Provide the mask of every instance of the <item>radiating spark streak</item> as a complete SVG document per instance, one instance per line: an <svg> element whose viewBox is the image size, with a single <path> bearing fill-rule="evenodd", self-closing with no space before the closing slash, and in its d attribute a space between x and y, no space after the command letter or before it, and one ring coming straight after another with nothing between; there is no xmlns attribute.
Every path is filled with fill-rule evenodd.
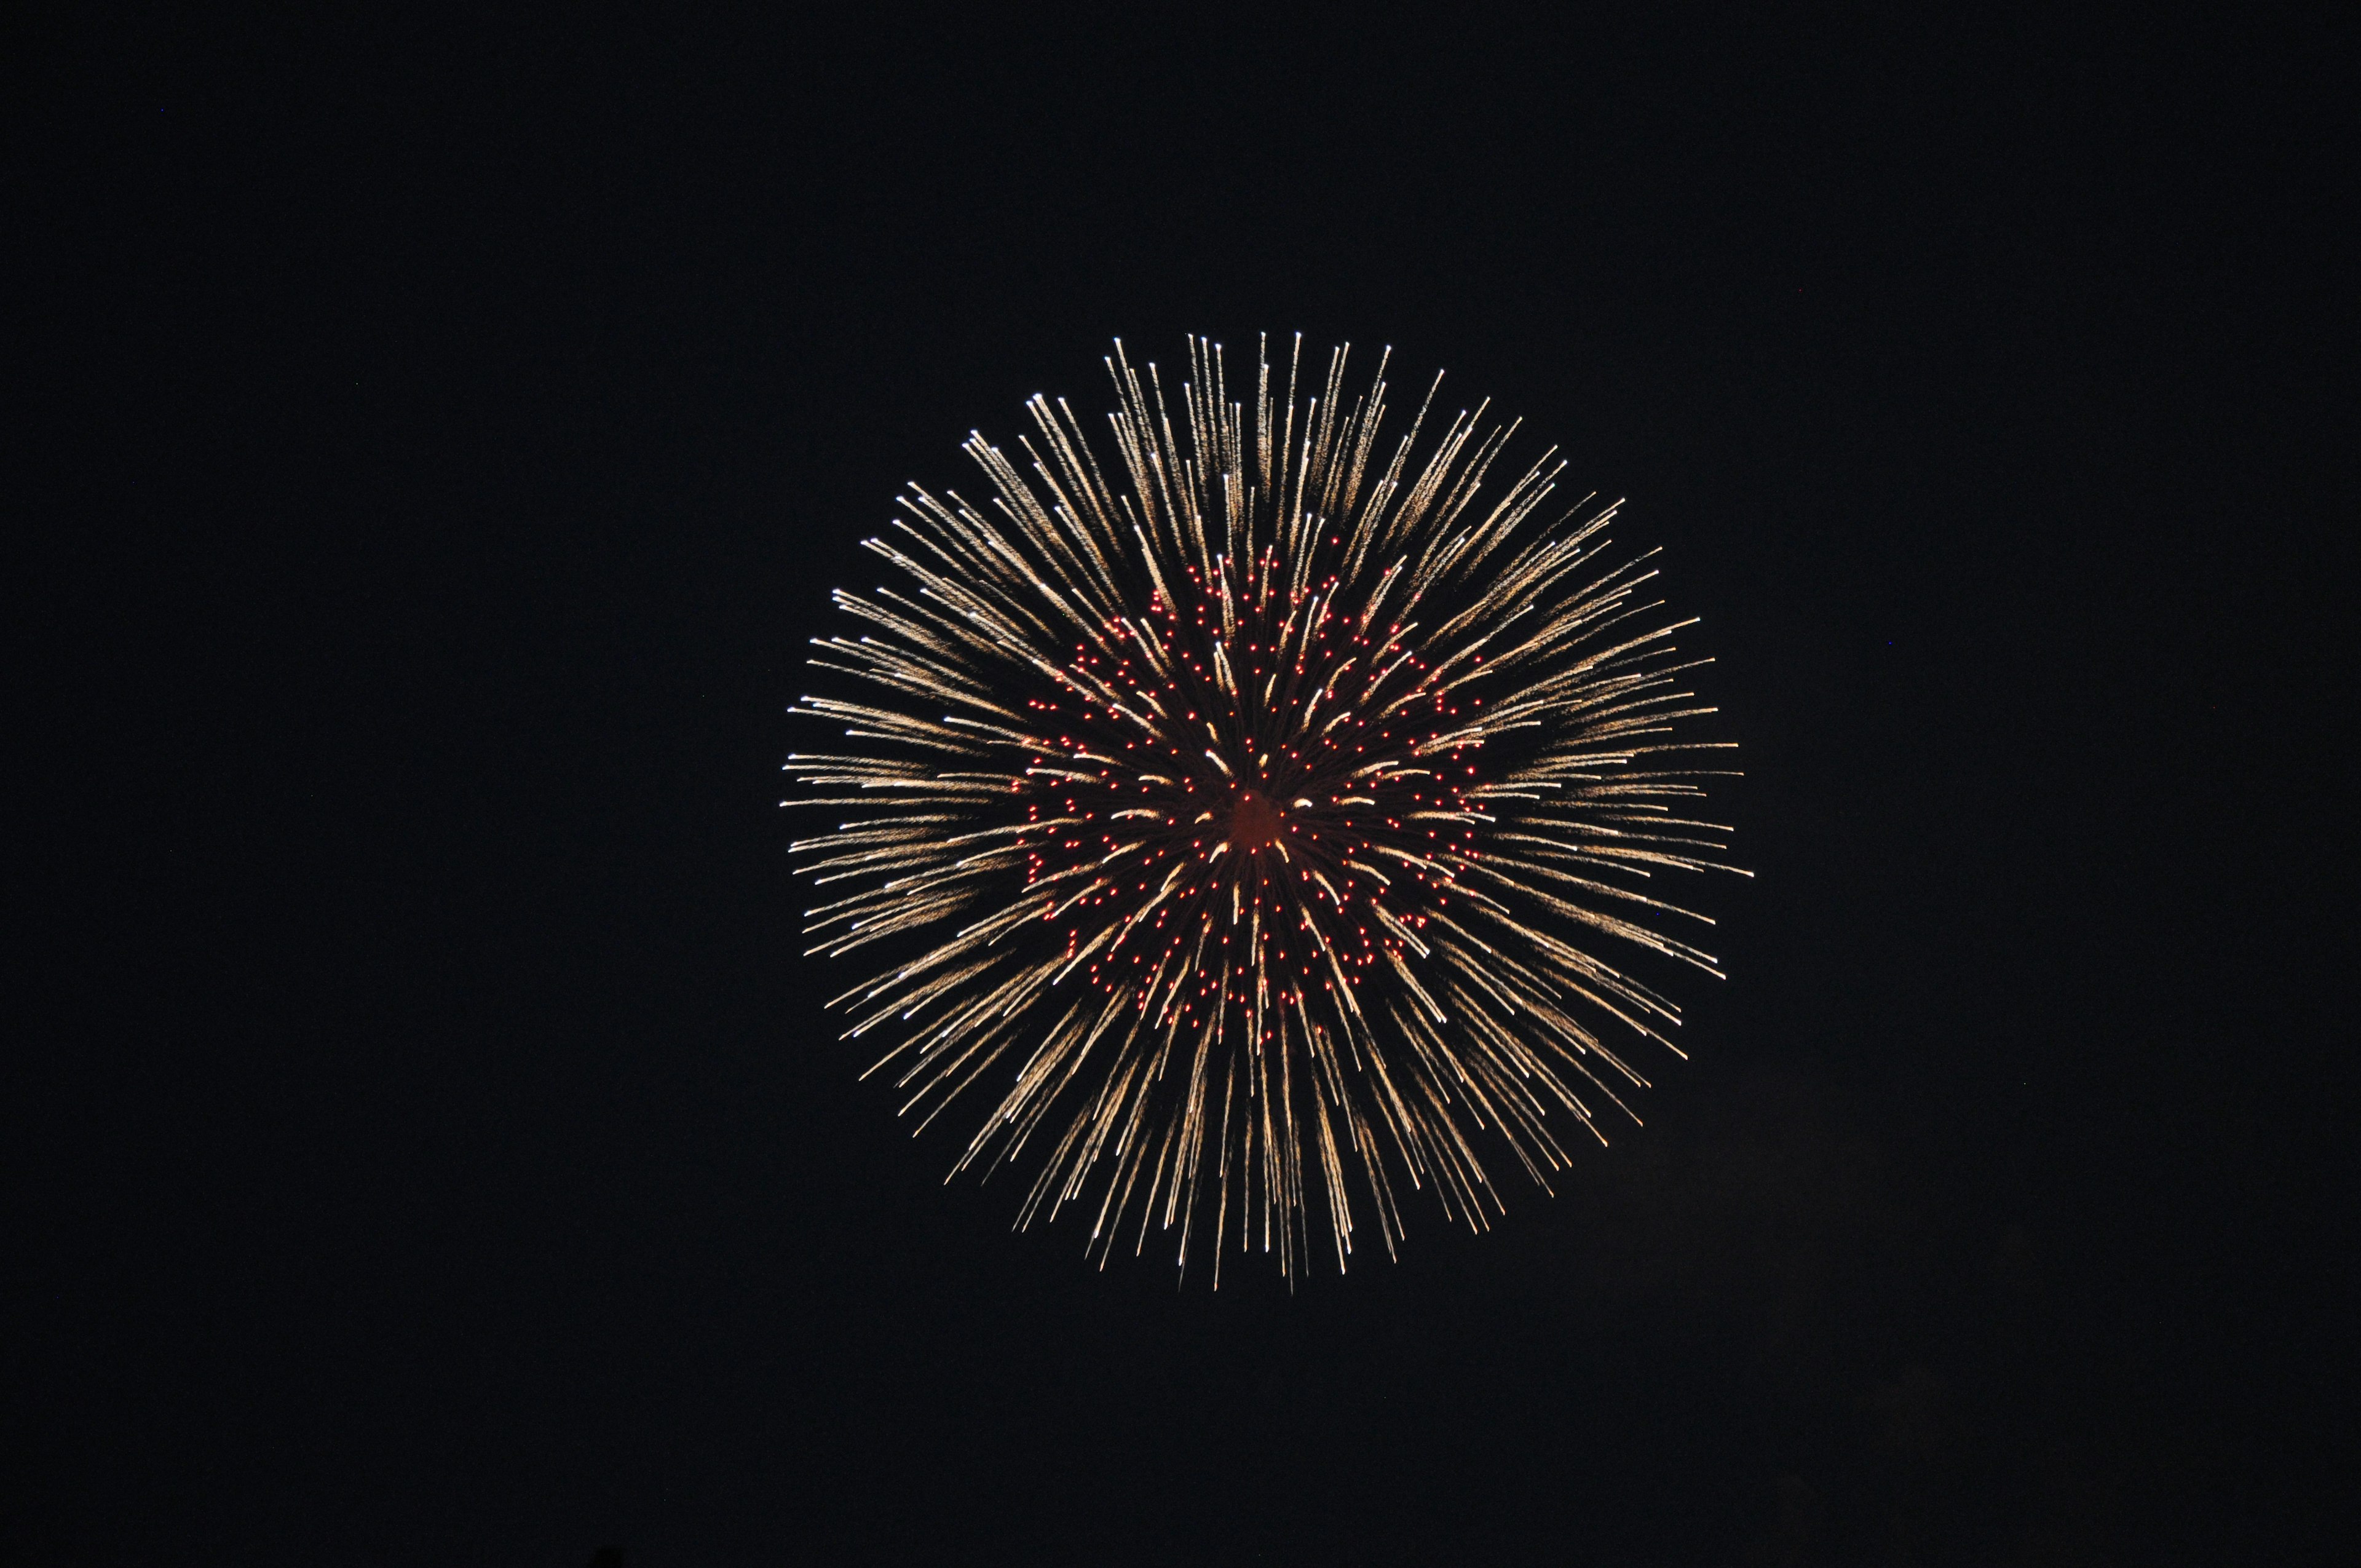
<svg viewBox="0 0 2361 1568"><path fill-rule="evenodd" d="M991 488L988 501L909 486L888 534L866 543L906 584L833 598L865 630L814 641L813 667L856 683L851 694L806 696L792 711L843 729L847 750L790 756L785 769L846 819L790 847L814 884L851 886L806 916L816 955L883 944L898 960L829 1003L849 1009L847 1037L900 1034L868 1072L890 1071L920 1130L983 1082L998 1098L952 1171L1037 1159L1017 1225L1087 1202L1093 1249L1169 1233L1184 1270L1192 1249L1260 1248L1291 1277L1319 1247L1345 1267L1369 1216L1389 1256L1404 1233L1396 1175L1478 1230L1502 1207L1478 1143L1496 1142L1543 1189L1569 1161L1552 1119L1569 1116L1603 1143L1592 1103L1631 1110L1602 1076L1645 1087L1590 1022L1667 1045L1675 1005L1583 946L1585 935L1714 974L1713 957L1644 923L1664 916L1712 922L1661 895L1651 879L1719 869L1729 828L1684 815L1711 776L1686 726L1714 711L1680 686L1692 669L1653 594L1653 554L1606 559L1617 502L1544 515L1566 465L1554 448L1521 470L1501 462L1518 429L1477 408L1444 417L1436 379L1382 462L1386 357L1365 394L1347 393L1348 348L1307 364L1299 335L1279 389L1266 344L1246 399L1230 400L1219 345L1191 339L1184 379L1112 354L1114 464L1107 466L1064 400L1028 400L1032 431L1006 452L972 433L963 448Z"/></svg>

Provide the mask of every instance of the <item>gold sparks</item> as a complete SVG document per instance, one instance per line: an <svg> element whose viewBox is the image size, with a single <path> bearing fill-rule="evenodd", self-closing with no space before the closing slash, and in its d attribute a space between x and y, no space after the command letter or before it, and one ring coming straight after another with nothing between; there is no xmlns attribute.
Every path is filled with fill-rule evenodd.
<svg viewBox="0 0 2361 1568"><path fill-rule="evenodd" d="M904 585L835 599L865 630L819 641L814 665L855 678L865 698L807 697L795 711L840 724L850 745L786 763L843 820L793 848L826 897L808 927L831 957L878 943L892 967L841 997L854 1036L888 1036L883 1058L920 1129L971 1089L988 1112L954 1168L1034 1170L1018 1224L1080 1208L1099 1256L1166 1232L1180 1256L1258 1247L1292 1276L1323 1232L1341 1269L1366 1217L1390 1255L1402 1233L1401 1188L1433 1189L1447 1213L1481 1229L1501 1204L1477 1146L1501 1145L1542 1187L1567 1163L1561 1117L1601 1138L1592 1104L1645 1082L1597 1031L1619 1028L1666 1045L1675 1006L1587 949L1601 936L1715 973L1711 955L1653 928L1662 916L1704 921L1649 890L1663 874L1718 869L1727 828L1686 816L1708 775L1679 730L1700 715L1656 600L1649 560L1603 561L1612 505L1542 519L1564 465L1552 451L1496 493L1485 484L1515 430L1463 411L1422 446L1442 378L1385 453L1386 369L1345 405L1345 349L1299 396L1300 336L1277 399L1266 351L1248 402L1229 400L1220 346L1193 339L1175 406L1157 368L1113 356L1115 466L1104 467L1068 404L1034 397L1016 457L972 434L965 447L994 491L985 505L911 487L890 536L868 541Z"/></svg>

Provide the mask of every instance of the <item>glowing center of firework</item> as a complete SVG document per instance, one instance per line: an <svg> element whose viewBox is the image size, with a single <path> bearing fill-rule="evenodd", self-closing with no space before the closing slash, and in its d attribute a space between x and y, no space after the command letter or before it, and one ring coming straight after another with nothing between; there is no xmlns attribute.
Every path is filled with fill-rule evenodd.
<svg viewBox="0 0 2361 1568"><path fill-rule="evenodd" d="M1248 788L1239 791L1231 811L1230 838L1235 850L1242 853L1258 850L1276 843L1286 829L1285 817L1279 806L1257 790Z"/></svg>

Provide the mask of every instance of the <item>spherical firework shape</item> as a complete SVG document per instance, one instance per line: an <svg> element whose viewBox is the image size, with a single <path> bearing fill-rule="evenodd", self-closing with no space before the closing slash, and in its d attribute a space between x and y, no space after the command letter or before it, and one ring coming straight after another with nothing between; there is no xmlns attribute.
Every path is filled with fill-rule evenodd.
<svg viewBox="0 0 2361 1568"><path fill-rule="evenodd" d="M1558 1129L1570 1122L1603 1141L1591 1103L1645 1082L1609 1042L1615 1033L1664 1044L1678 1009L1597 952L1631 947L1714 973L1711 956L1656 927L1696 916L1652 891L1664 875L1718 869L1727 828L1689 817L1706 777L1693 698L1647 561L1607 558L1610 507L1549 508L1562 463L1550 452L1503 488L1486 488L1515 426L1434 417L1434 391L1387 450L1385 369L1346 407L1341 348L1315 395L1299 397L1300 338L1279 398L1263 355L1251 403L1228 401L1220 347L1196 339L1176 400L1115 349L1112 464L1063 400L1032 400L1021 462L974 434L965 447L994 492L985 506L912 486L890 536L867 542L905 580L871 597L835 596L868 630L819 641L814 665L853 678L856 696L807 698L796 711L842 724L848 746L786 764L849 817L793 849L829 899L810 914L822 954L875 948L887 967L844 996L853 1037L877 1035L920 1129L963 1099L985 1113L955 1168L1032 1168L1019 1224L1080 1205L1099 1254L1166 1232L1180 1255L1259 1247L1294 1274L1322 1231L1341 1269L1366 1213L1391 1254L1407 1190L1431 1187L1448 1213L1481 1229L1500 1202L1487 1163L1507 1154L1543 1187L1568 1160Z"/></svg>

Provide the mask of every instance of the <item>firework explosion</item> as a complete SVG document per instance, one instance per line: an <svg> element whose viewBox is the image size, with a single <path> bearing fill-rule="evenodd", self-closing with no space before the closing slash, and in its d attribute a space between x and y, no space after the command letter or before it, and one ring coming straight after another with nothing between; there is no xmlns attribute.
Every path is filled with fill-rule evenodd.
<svg viewBox="0 0 2361 1568"><path fill-rule="evenodd" d="M859 678L867 700L809 697L795 711L842 723L853 747L786 764L854 818L793 847L816 882L850 890L810 915L823 954L884 943L892 967L845 995L853 1036L891 1036L885 1058L922 1128L973 1085L994 1102L954 1170L1038 1160L1018 1224L1082 1206L1099 1252L1176 1232L1178 1253L1260 1246L1291 1277L1308 1257L1318 1211L1341 1269L1365 1209L1390 1255L1401 1233L1403 1188L1433 1188L1447 1212L1482 1229L1500 1203L1478 1146L1504 1146L1537 1183L1565 1165L1561 1113L1602 1140L1592 1106L1645 1080L1600 1036L1612 1028L1663 1044L1677 1009L1588 950L1605 937L1716 973L1712 957L1647 923L1690 914L1646 892L1659 872L1715 870L1724 828L1680 814L1703 790L1679 723L1708 712L1686 691L1645 561L1602 563L1612 507L1540 517L1564 464L1551 452L1497 494L1483 486L1513 431L1464 411L1422 449L1435 391L1385 455L1386 368L1347 409L1339 349L1317 394L1298 401L1299 337L1280 400L1263 354L1251 405L1228 401L1219 345L1193 339L1175 423L1159 372L1114 356L1115 467L1104 467L1070 407L1034 397L1023 466L976 434L964 446L995 491L988 507L911 487L893 537L867 541L909 584L835 599L872 630L822 641L814 664Z"/></svg>

